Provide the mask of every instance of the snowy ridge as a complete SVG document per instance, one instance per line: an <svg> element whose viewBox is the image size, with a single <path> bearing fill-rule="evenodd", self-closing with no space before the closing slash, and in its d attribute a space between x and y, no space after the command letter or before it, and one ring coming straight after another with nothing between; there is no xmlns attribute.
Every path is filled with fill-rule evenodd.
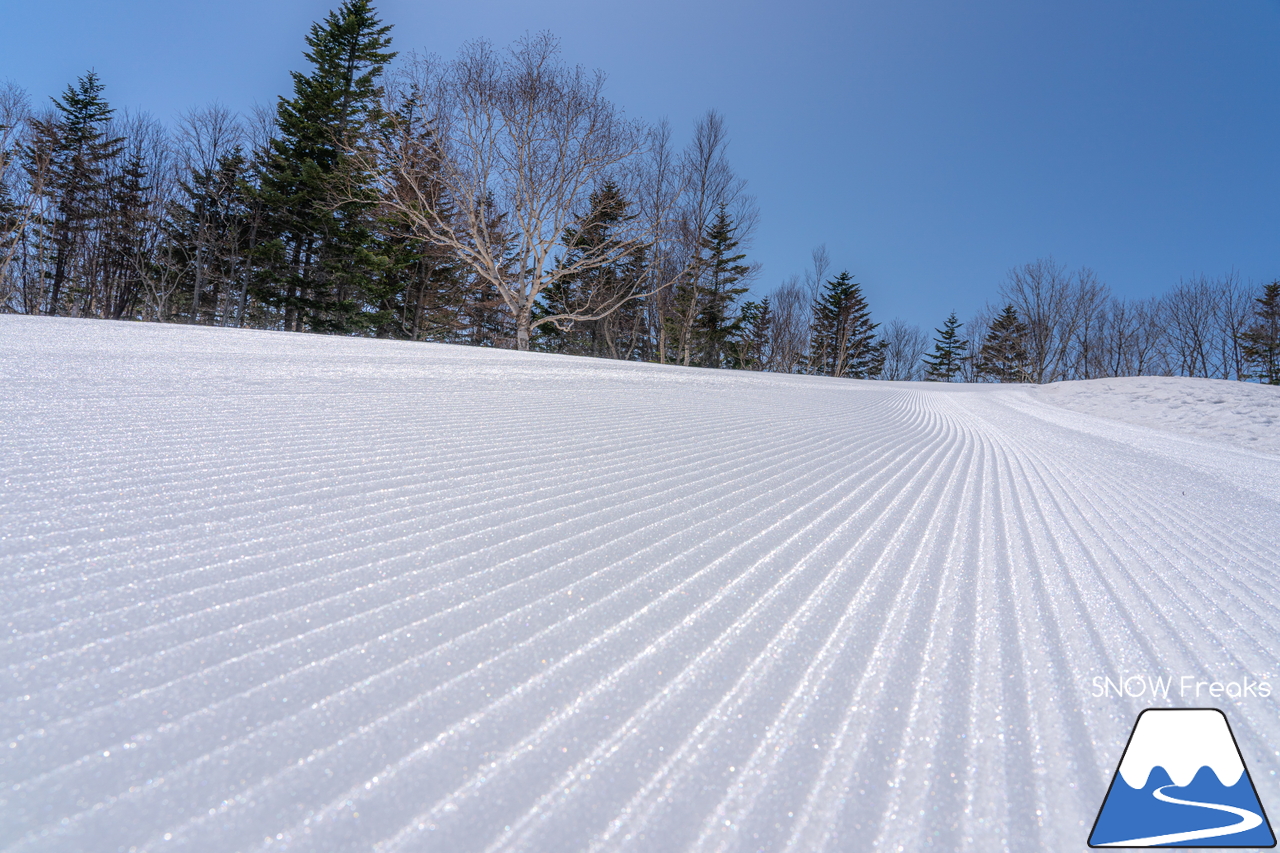
<svg viewBox="0 0 1280 853"><path fill-rule="evenodd" d="M1092 675L1141 671L1270 673L1280 641L1280 506L1265 493L1097 435L1099 420L1043 408L1024 389L928 387L737 374L437 346L182 327L0 317L0 625L0 851L193 850L773 850L1081 848L1140 705L1088 698ZM1280 736L1278 717L1260 702L1231 717L1245 755L1267 756ZM1280 793L1275 777L1255 772L1264 803ZM1223 471L1241 454L1222 448Z"/></svg>
<svg viewBox="0 0 1280 853"><path fill-rule="evenodd" d="M1118 771L1130 788L1140 789L1146 786L1150 772L1157 766L1163 767L1176 787L1184 787L1190 784L1202 767L1209 767L1223 785L1230 787L1236 784L1245 771L1223 715L1215 710L1153 711L1145 713L1140 717Z"/></svg>
<svg viewBox="0 0 1280 853"><path fill-rule="evenodd" d="M1280 455L1280 387L1222 380L1142 376L1060 382L1038 388L1032 395L1039 401L1075 411L1214 442L1219 442L1262 453Z"/></svg>

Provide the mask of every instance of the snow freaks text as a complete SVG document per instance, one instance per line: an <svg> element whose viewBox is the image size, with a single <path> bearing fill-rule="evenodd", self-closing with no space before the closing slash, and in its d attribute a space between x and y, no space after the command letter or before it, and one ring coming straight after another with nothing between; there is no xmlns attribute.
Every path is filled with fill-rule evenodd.
<svg viewBox="0 0 1280 853"><path fill-rule="evenodd" d="M1211 680L1189 675L1175 676L1159 676L1136 674L1113 677L1100 675L1092 677L1091 696L1096 699L1106 698L1197 699L1240 699L1253 698L1266 699L1272 695L1272 685L1267 681L1243 675L1236 680Z"/></svg>

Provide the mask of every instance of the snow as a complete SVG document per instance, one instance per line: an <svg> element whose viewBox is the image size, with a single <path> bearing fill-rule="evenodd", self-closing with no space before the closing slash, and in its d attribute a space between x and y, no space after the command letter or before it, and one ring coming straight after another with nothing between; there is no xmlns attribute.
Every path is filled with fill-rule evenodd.
<svg viewBox="0 0 1280 853"><path fill-rule="evenodd" d="M1193 379L1178 377L1124 377L1055 383L1038 389L1032 395L1039 401L1087 414L1271 454L1280 454L1280 387L1212 379Z"/></svg>
<svg viewBox="0 0 1280 853"><path fill-rule="evenodd" d="M1123 391L864 382L710 371L432 345L158 325L0 316L0 811L0 849L11 851L437 851L1081 850L1144 698L1095 697L1095 677L1148 674L1276 681L1280 642L1280 455L1265 452L1262 414L1188 436L1098 416L1072 409ZM1179 698L1155 704L1224 707L1264 805L1278 805L1275 699ZM1209 423L1225 405L1197 398L1200 383L1159 379L1161 395L1185 388L1179 424Z"/></svg>
<svg viewBox="0 0 1280 853"><path fill-rule="evenodd" d="M1210 709L1155 709L1143 714L1138 721L1118 771L1130 788L1144 789L1151 771L1158 766L1165 768L1174 786L1188 787L1201 767L1209 767L1223 786L1233 787L1244 773L1244 768L1231 736L1225 717L1218 711Z"/></svg>

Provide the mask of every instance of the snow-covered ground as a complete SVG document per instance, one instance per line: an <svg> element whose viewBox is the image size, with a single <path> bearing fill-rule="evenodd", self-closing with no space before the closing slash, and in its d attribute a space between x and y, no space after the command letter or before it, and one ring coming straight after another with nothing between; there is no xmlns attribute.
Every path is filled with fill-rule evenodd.
<svg viewBox="0 0 1280 853"><path fill-rule="evenodd" d="M1185 438L1176 429L1217 419L1223 408L1188 380L1133 380L1040 388L910 385L708 371L440 346L159 325L0 317L0 850L20 851L494 851L1082 850L1138 710L1151 704L1224 708L1264 806L1280 814L1280 464L1266 399ZM1136 698L1098 695L1098 679L1137 675L1275 684L1273 696ZM1148 400L1142 419L1116 410L1115 398Z"/></svg>
<svg viewBox="0 0 1280 853"><path fill-rule="evenodd" d="M1220 380L1167 377L1127 377L1056 383L1041 388L1033 394L1037 400L1079 412L1272 454L1280 454L1280 387Z"/></svg>

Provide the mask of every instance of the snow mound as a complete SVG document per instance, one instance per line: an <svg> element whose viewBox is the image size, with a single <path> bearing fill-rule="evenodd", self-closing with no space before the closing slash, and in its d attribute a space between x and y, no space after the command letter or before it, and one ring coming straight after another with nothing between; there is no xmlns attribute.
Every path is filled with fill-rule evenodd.
<svg viewBox="0 0 1280 853"><path fill-rule="evenodd" d="M1280 455L1280 386L1185 377L1125 377L1062 382L1040 387L1032 392L1033 399L1077 412L1170 432L1203 440L1223 443L1259 452Z"/></svg>

